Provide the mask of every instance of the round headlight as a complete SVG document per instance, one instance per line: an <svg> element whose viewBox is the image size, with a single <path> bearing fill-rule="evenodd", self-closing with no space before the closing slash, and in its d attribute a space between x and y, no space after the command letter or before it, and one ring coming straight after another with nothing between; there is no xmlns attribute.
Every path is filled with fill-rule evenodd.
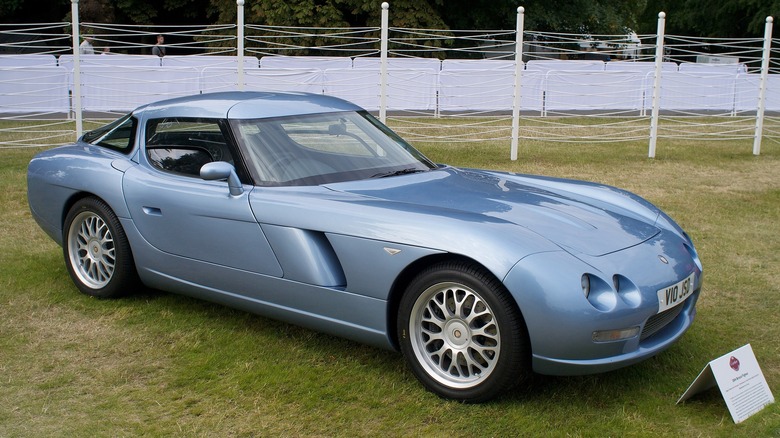
<svg viewBox="0 0 780 438"><path fill-rule="evenodd" d="M584 295L586 298L589 296L590 290L590 279L588 274L583 274L581 278L581 284Z"/></svg>

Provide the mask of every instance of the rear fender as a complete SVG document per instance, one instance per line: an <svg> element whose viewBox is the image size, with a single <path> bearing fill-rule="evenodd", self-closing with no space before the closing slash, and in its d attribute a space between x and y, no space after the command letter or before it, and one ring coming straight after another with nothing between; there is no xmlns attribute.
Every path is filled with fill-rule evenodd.
<svg viewBox="0 0 780 438"><path fill-rule="evenodd" d="M29 164L27 177L28 187L28 202L33 216L42 229L56 242L61 245L63 237L63 223L69 209L77 200L85 196L95 196L105 201L119 218L128 218L129 214L122 191L123 166L111 165L116 160L130 162L124 156L92 146L74 145L49 150L36 155Z"/></svg>

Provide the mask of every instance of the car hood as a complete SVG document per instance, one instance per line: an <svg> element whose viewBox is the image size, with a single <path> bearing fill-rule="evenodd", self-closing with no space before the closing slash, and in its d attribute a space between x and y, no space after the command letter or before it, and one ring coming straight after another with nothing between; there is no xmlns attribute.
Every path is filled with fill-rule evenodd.
<svg viewBox="0 0 780 438"><path fill-rule="evenodd" d="M626 205L615 205L578 193L581 185L587 193L594 184L574 181L554 180L554 190L546 189L544 179L493 172L446 167L425 173L325 185L327 189L406 205L404 210L412 210L417 206L439 209L454 216L483 217L484 221L505 221L525 228L572 252L598 256L636 245L650 238L660 231L657 227L640 218L627 215ZM605 186L597 186L604 189L612 189Z"/></svg>

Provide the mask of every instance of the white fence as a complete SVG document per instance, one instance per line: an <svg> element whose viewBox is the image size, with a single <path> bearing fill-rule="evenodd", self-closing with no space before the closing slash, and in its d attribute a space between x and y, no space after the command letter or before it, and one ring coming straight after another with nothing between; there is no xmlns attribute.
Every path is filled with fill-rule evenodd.
<svg viewBox="0 0 780 438"><path fill-rule="evenodd" d="M81 134L83 119L130 111L138 106L161 99L215 91L238 90L298 91L342 97L392 120L412 116L420 119L399 129L414 141L466 141L503 140L513 143L512 158L516 157L518 139L539 139L559 141L619 141L666 138L753 140L756 155L765 129L770 139L776 139L775 119L763 113L780 113L780 75L775 75L767 37L771 43L771 24L768 20L766 39L703 40L663 35L663 17L659 21L659 35L589 37L523 31L521 10L518 11L518 31L446 31L391 28L331 29L284 29L243 24L201 28L193 43L173 43L168 51L195 52L199 55L169 55L162 58L142 53L150 47L132 40L133 35L154 36L160 29L138 30L113 26L78 23L75 12L73 29L88 29L96 47L111 47L112 54L79 54L78 35L59 35L59 45L51 44L49 53L0 55L0 147L39 146L51 135L3 136L7 132L20 133L19 126L5 127L1 120L76 120L76 136ZM427 135L431 127L449 123L472 130L472 134ZM576 127L600 125L610 134L587 137L578 136ZM663 121L674 124L682 116L690 132L664 128ZM715 46L728 49L712 62L715 56L701 57ZM191 29L170 33L172 39L191 35ZM646 120L646 131L625 120ZM246 29L245 41L237 40L238 28ZM384 43L377 37L384 31L390 35ZM517 129L527 124L535 127L529 130ZM296 44L299 37L310 45ZM335 39L344 40L340 45L330 43ZM496 123L479 120L488 117ZM709 131L701 135L704 124Z"/></svg>
<svg viewBox="0 0 780 438"><path fill-rule="evenodd" d="M215 56L159 57L139 55L93 55L82 57L80 71L81 110L87 112L127 112L141 105L162 99L216 91L253 90L308 92L345 98L371 111L379 111L382 79L379 58L307 57L267 56L262 58L244 57L243 81L239 83L236 56ZM606 114L646 114L652 107L654 63L622 61L589 63L586 68L578 61L531 61L525 63L521 72L520 110L528 115L547 116L580 112ZM512 112L515 81L514 63L494 60L446 60L402 58L392 60L387 71L387 109L391 112L411 112L436 116L444 113L473 114L480 112L507 113ZM758 105L761 74L746 72L744 65L726 66L667 63L660 82L660 110L665 111L734 115L739 112L755 111ZM72 55L61 55L59 59L30 55L0 56L0 114L23 115L77 112L69 98L74 89ZM780 74L767 77L766 111L780 111Z"/></svg>

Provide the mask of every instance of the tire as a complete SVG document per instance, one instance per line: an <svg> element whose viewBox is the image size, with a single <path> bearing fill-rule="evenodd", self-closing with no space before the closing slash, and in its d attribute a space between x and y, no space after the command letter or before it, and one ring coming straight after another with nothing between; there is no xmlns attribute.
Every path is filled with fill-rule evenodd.
<svg viewBox="0 0 780 438"><path fill-rule="evenodd" d="M67 214L64 224L63 252L66 265L72 280L80 291L88 295L101 298L114 298L119 297L136 288L140 284L127 238L117 217L106 203L97 198L87 197L76 202Z"/></svg>
<svg viewBox="0 0 780 438"><path fill-rule="evenodd" d="M520 382L529 371L530 352L525 324L514 301L503 285L484 269L475 264L463 262L447 262L432 266L415 277L401 298L397 323L400 348L411 370L425 387L442 397L475 403L487 401Z"/></svg>

